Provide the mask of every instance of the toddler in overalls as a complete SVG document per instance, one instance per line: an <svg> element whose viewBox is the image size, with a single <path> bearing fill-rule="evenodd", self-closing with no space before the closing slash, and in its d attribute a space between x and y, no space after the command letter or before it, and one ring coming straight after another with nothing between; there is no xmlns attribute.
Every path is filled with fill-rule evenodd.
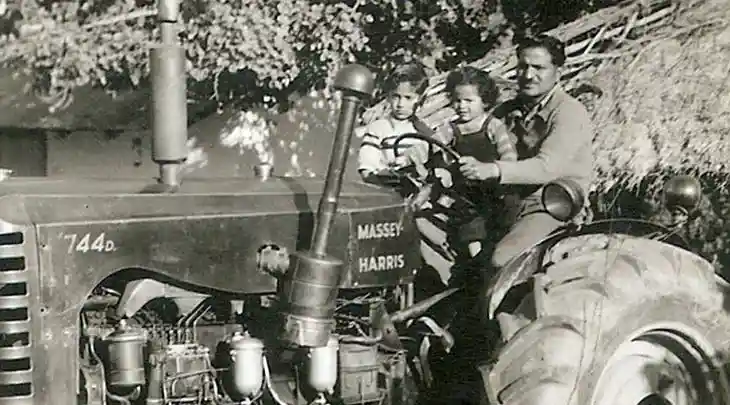
<svg viewBox="0 0 730 405"><path fill-rule="evenodd" d="M491 115L490 111L498 101L499 91L495 81L485 72L472 67L464 67L449 74L446 80L446 90L450 97L452 106L458 117L438 128L433 136L449 145L462 156L470 156L482 162L517 160L517 154L512 137L503 122ZM500 191L497 184L469 182L459 173L458 166L452 165L450 172L453 185L445 192L455 194L454 203L449 209L453 213L451 221L452 232L456 239L454 245L467 247L466 252L459 252L473 258L482 257L485 250L484 244L500 236L487 234L487 226L496 233L508 216L505 211L512 203L512 196L505 197ZM461 201L456 195L465 196L473 205Z"/></svg>

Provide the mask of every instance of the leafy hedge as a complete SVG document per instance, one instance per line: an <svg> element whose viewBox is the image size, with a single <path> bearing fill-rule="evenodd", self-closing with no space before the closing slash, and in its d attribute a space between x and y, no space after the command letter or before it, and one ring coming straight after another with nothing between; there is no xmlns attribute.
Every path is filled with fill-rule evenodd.
<svg viewBox="0 0 730 405"><path fill-rule="evenodd" d="M457 0L184 0L182 4L181 39L187 51L192 97L203 100L213 97L223 102L237 101L246 106L260 102L287 108L290 94L325 88L333 73L344 63L359 61L379 73L402 60L417 59L437 70L449 69L458 63L480 57L497 42L500 33L509 25L517 32L549 28L602 5L590 0L564 0L557 15L551 1L524 2L519 0L493 1ZM89 84L103 86L111 91L143 84L148 76L147 45L157 37L154 0L25 0L10 4L0 22L0 63L15 65L34 77L38 90L51 102L68 95L68 89Z"/></svg>

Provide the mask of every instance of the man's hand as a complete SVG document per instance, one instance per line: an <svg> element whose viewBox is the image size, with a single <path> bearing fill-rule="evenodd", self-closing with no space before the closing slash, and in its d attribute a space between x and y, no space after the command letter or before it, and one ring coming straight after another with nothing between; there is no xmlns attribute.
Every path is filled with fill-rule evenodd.
<svg viewBox="0 0 730 405"><path fill-rule="evenodd" d="M487 163L481 162L470 156L464 156L459 159L460 166L460 170L464 177L471 180L478 180L482 181L490 179L499 178L500 174L499 167L493 163Z"/></svg>

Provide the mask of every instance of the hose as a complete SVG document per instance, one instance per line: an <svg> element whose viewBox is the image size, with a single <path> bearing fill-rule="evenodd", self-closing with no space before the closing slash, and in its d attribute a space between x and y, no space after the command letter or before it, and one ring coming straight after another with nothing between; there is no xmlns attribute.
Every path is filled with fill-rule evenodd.
<svg viewBox="0 0 730 405"><path fill-rule="evenodd" d="M269 367L268 362L265 356L262 359L263 368L265 381L269 391L271 395L275 402L279 405L292 405L287 403L279 397L278 393L274 390L272 381Z"/></svg>
<svg viewBox="0 0 730 405"><path fill-rule="evenodd" d="M141 393L141 387L137 386L131 393L124 395L116 395L110 392L106 393L107 397L123 405L130 405L132 401L138 399Z"/></svg>
<svg viewBox="0 0 730 405"><path fill-rule="evenodd" d="M349 335L340 337L340 341L346 343L358 344L363 345L374 345L381 342L383 339L383 333L381 330L377 330L375 336L351 336Z"/></svg>

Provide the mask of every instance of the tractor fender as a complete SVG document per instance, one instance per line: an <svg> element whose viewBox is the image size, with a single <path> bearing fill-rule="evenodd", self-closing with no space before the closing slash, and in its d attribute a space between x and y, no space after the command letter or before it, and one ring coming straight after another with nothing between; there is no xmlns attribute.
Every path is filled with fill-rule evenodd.
<svg viewBox="0 0 730 405"><path fill-rule="evenodd" d="M526 281L542 268L541 264L544 254L547 249L558 241L563 239L569 235L569 231L563 228L557 233L545 238L512 259L499 271L497 275L490 283L487 290L486 299L488 312L487 315L489 320L494 319L494 315L497 309L501 304L510 289Z"/></svg>
<svg viewBox="0 0 730 405"><path fill-rule="evenodd" d="M486 295L486 299L489 319L493 319L496 311L499 307L507 294L512 288L530 279L534 274L542 271L545 264L545 256L552 248L565 239L581 236L621 234L645 238L653 238L653 235L662 234L669 235L661 241L685 250L689 250L687 241L663 225L649 221L634 219L620 218L616 219L600 220L582 226L570 225L560 228L552 234L539 241L508 262L499 272L489 285Z"/></svg>

